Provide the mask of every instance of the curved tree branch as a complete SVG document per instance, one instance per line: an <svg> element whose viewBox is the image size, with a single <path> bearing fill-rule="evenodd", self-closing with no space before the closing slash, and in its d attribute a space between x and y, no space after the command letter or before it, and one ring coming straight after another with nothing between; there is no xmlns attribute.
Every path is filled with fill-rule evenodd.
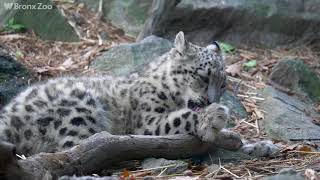
<svg viewBox="0 0 320 180"><path fill-rule="evenodd" d="M203 143L198 139L193 136L189 135L152 136L134 135L127 135L123 136L111 135L106 132L101 132L92 136L78 145L66 151L54 153L41 153L27 158L27 159L18 161L19 168L15 168L8 176L23 179L41 179L52 176L54 178L64 175L71 175L75 174L80 175L90 174L98 172L104 169L109 168L116 163L127 160L140 159L151 157L159 157L170 159L174 159L193 156L207 151L209 147L220 147L233 150L239 149L242 145L242 143L238 134L228 131L222 131L218 137L215 144L211 144L211 145Z"/></svg>

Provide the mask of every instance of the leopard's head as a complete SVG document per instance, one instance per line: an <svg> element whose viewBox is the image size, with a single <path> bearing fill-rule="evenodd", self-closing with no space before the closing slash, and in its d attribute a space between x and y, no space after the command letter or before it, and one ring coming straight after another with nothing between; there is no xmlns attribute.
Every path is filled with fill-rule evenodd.
<svg viewBox="0 0 320 180"><path fill-rule="evenodd" d="M216 42L205 47L201 47L186 41L183 32L179 32L176 36L174 44L175 47L170 51L170 55L174 62L172 66L174 68L179 68L179 66L183 68L188 69L188 73L183 73L184 76L189 78L188 82L188 86L192 92L188 101L188 108L195 108L191 106L198 106L202 107L215 102L219 102L220 98L225 91L226 87L226 79L225 66L223 60L223 56L219 46Z"/></svg>

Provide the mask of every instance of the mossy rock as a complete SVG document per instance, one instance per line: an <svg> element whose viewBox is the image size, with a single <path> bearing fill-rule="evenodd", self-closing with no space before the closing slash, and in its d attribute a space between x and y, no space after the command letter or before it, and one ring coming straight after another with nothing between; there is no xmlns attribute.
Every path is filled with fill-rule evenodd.
<svg viewBox="0 0 320 180"><path fill-rule="evenodd" d="M299 75L299 87L308 94L311 98L312 99L316 101L320 101L320 80L319 76L306 65L301 61L296 61L292 64L297 68Z"/></svg>
<svg viewBox="0 0 320 180"><path fill-rule="evenodd" d="M300 60L292 59L285 59L287 60L280 61L274 68L270 76L270 79L280 85L293 91L296 91L301 93L306 94L314 101L320 101L320 80L319 76Z"/></svg>
<svg viewBox="0 0 320 180"><path fill-rule="evenodd" d="M105 72L120 76L121 75L128 75L134 72L138 72L142 70L145 64L147 64L156 59L160 56L167 52L172 48L173 44L169 41L165 39L154 36L150 36L137 43L122 44L114 47L110 49L94 60L91 65L90 68L95 70L99 72Z"/></svg>
<svg viewBox="0 0 320 180"><path fill-rule="evenodd" d="M51 0L5 0L7 4L9 2L15 3L20 5L21 7L20 9L16 9L12 8L11 10L5 9L0 8L1 12L0 13L1 17L0 24L4 25L6 23L13 18L15 23L21 24L27 28L32 30L41 38L46 40L59 41L70 42L79 41L79 38L69 23L68 23L66 18L62 16L57 8L53 4ZM31 7L32 6L36 9L30 9ZM29 9L27 8L29 5Z"/></svg>

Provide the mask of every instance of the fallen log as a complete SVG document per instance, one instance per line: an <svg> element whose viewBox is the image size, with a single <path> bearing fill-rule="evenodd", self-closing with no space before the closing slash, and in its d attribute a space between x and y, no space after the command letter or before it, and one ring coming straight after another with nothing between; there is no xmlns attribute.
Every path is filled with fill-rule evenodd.
<svg viewBox="0 0 320 180"><path fill-rule="evenodd" d="M92 136L78 145L66 151L54 153L42 153L34 155L23 160L18 160L19 172L16 168L9 177L15 177L15 179L55 179L63 175L85 175L99 172L104 169L110 168L112 165L125 160L141 159L151 157L171 159L184 158L206 152L211 147L220 147L232 150L237 150L243 145L238 134L230 131L222 131L214 144L209 144L203 143L196 137L189 135L152 136L134 135L123 135L125 136L111 135L106 132L101 132Z"/></svg>

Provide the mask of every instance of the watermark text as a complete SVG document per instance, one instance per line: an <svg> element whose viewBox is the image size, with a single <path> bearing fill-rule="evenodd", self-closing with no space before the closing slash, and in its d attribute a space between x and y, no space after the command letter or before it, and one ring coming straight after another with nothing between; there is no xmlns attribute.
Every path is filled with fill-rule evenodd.
<svg viewBox="0 0 320 180"><path fill-rule="evenodd" d="M11 3L4 3L4 5L5 9L10 10L12 9L17 10L44 10L53 9L53 5L41 3L31 4L27 4Z"/></svg>

